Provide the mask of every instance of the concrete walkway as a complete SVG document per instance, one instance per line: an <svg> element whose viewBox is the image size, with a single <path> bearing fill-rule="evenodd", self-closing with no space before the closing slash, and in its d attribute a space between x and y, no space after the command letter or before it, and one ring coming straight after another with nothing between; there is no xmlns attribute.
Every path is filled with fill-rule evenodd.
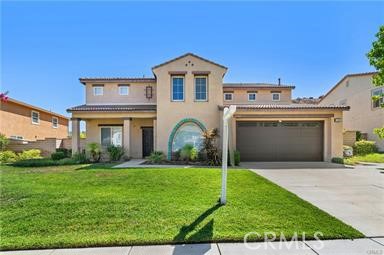
<svg viewBox="0 0 384 255"><path fill-rule="evenodd" d="M349 255L361 254L365 255L370 254L384 254L384 237L379 238L372 238L349 240L306 241L278 242L270 242L248 243L222 243L194 244L172 245L136 246L118 247L83 248L73 249L58 249L42 250L12 251L0 252L0 255L10 254L15 255L264 255L268 254L283 255L336 255L342 254Z"/></svg>
<svg viewBox="0 0 384 255"><path fill-rule="evenodd" d="M300 197L355 228L367 236L384 236L384 176L383 171L371 166L357 166L354 168L295 168L295 163L289 167L289 163L284 169L280 169L278 164L274 169L271 163L268 168L262 169L258 163L253 166L248 162L248 167L258 174L268 179L282 187L294 193Z"/></svg>

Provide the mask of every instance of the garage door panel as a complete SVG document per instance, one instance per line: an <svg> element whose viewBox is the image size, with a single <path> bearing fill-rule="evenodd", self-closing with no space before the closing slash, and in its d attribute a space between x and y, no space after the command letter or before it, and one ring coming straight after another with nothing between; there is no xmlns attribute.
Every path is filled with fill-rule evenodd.
<svg viewBox="0 0 384 255"><path fill-rule="evenodd" d="M323 153L323 123L318 121L316 122L295 122L237 122L237 148L240 152L241 157L243 161L321 161Z"/></svg>

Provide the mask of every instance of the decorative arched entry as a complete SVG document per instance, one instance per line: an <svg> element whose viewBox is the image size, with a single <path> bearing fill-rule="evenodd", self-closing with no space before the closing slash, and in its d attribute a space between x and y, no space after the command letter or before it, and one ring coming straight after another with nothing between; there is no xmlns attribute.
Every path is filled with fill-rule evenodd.
<svg viewBox="0 0 384 255"><path fill-rule="evenodd" d="M190 133L191 134L187 135L189 139L196 137L195 133L200 132L200 133L206 130L206 129L203 123L202 124L199 120L192 118L185 118L176 124L171 133L169 137L168 144L168 154L167 156L169 160L172 158L172 152L180 146L183 139L185 139L185 138L181 136L184 135L185 137L185 133L190 132ZM200 131L196 130L197 127ZM177 140L174 139L176 138Z"/></svg>

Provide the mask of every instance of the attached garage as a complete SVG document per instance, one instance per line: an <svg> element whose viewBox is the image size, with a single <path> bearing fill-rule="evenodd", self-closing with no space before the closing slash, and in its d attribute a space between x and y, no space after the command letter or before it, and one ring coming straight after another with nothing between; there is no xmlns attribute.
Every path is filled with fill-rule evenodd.
<svg viewBox="0 0 384 255"><path fill-rule="evenodd" d="M319 121L236 121L236 146L240 153L242 161L322 161L324 153L324 121Z"/></svg>

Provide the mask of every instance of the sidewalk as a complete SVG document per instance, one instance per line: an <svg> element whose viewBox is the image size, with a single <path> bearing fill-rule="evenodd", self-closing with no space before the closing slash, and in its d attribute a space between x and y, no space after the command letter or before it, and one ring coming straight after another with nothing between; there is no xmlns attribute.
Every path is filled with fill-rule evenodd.
<svg viewBox="0 0 384 255"><path fill-rule="evenodd" d="M328 255L343 254L347 255L362 254L384 254L384 237L370 238L348 240L307 241L277 242L268 242L248 243L247 247L244 243L223 243L201 244L165 245L139 246L113 247L86 248L70 249L31 250L25 251L12 251L0 252L0 255L68 255L240 255L260 255L265 254L288 255L317 255Z"/></svg>

